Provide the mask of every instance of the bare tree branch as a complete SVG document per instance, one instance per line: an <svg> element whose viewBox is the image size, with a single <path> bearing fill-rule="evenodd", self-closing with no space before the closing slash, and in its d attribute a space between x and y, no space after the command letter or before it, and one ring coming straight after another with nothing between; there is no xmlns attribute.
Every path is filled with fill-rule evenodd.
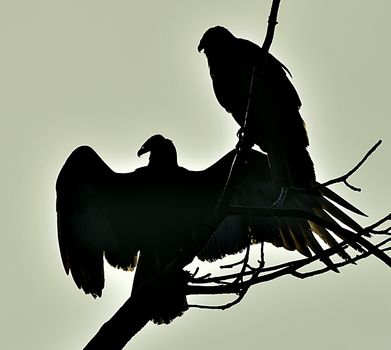
<svg viewBox="0 0 391 350"><path fill-rule="evenodd" d="M359 232L354 232L344 228L336 223L327 220L316 215L315 214L296 209L265 208L245 207L229 207L226 214L237 215L247 215L265 217L296 217L309 220L326 228L336 233L341 233L349 238L347 243L358 243L378 258L391 267L391 257L378 249L368 241L360 236L366 233L366 229L363 229Z"/></svg>
<svg viewBox="0 0 391 350"><path fill-rule="evenodd" d="M347 242L341 242L338 246L324 250L321 254L317 254L309 258L305 258L265 268L259 268L255 274L251 271L244 272L244 275L252 276L248 280L241 283L229 283L219 284L228 280L233 280L237 275L237 273L233 274L220 276L199 280L196 278L192 279L188 288L188 295L201 294L206 294L210 295L217 294L240 294L243 289L247 291L251 286L257 284L275 279L285 275L291 275L295 277L303 279L324 273L330 271L331 267L325 267L304 273L299 272L298 270L319 260L323 257L335 255L339 248L347 249ZM338 267L343 267L368 257L372 254L367 251L359 254L352 259L339 262L335 264ZM391 247L385 247L385 245L391 242L391 237L388 238L377 244L375 247L383 252L389 251ZM200 307L197 305L192 305L192 307ZM212 308L221 308L221 306ZM264 274L259 276L256 274ZM209 305L207 308L211 308Z"/></svg>
<svg viewBox="0 0 391 350"><path fill-rule="evenodd" d="M390 233L391 227L386 228L388 229L377 231L379 230L375 230L375 229L387 221L391 221L391 213L389 214L375 223L371 225L366 227L365 230L366 231L369 233L380 234L389 235Z"/></svg>
<svg viewBox="0 0 391 350"><path fill-rule="evenodd" d="M196 277L197 270L190 278L187 290L188 295L201 294L215 295L220 294L228 294L237 295L234 300L224 305L213 306L201 305L190 305L193 307L224 310L238 304L244 297L251 286L278 278L285 275L291 275L298 278L307 278L330 271L329 266L303 273L298 270L324 258L332 256L342 249L346 249L351 243L357 243L364 248L360 254L349 260L336 263L335 267L343 267L373 255L391 267L391 257L386 254L391 248L384 246L391 242L391 236L375 245L361 236L373 233L390 236L390 228L379 230L380 226L391 220L391 213L376 222L356 232L347 229L335 223L308 212L292 208L276 208L236 207L229 206L218 212L214 213L196 233L201 239L192 247L192 251L181 254L167 266L164 273L157 279L147 279L136 294L132 295L110 320L105 323L94 337L88 344L85 349L92 350L104 347L112 349L120 349L151 319L151 311L144 293L159 287L159 283L164 283L166 276L179 266L186 266L200 250L223 219L230 215L248 215L264 217L295 217L309 220L335 233L342 233L346 240L337 245L311 257L293 261L269 267L264 266L263 251L258 267L249 266L249 247L246 251L244 258L239 262L242 266L239 272L217 276L205 275L200 277ZM375 148L373 147L367 154L362 161L344 176L336 179L331 183L343 182L346 177L357 171ZM237 263L225 267L227 268L237 266ZM322 186L328 186L331 182L327 182Z"/></svg>
<svg viewBox="0 0 391 350"><path fill-rule="evenodd" d="M339 244L311 257L293 261L269 267L264 267L263 247L261 251L261 260L258 267L252 267L249 263L249 256L250 248L248 247L244 257L239 263L241 267L239 272L217 276L205 275L200 277L196 277L198 269L190 276L187 291L187 295L202 294L214 295L219 294L232 294L237 296L234 300L224 305L215 306L197 305L190 305L193 307L224 310L237 304L242 300L251 286L278 278L285 275L291 275L298 278L308 278L329 271L329 266L303 273L298 270L324 258L332 256L342 249L346 250L350 243L357 243L365 249L352 259L337 263L336 267L341 267L354 263L371 255L375 256L391 267L391 257L386 254L391 248L385 245L391 242L391 236L376 245L374 245L361 236L372 232L381 235L390 235L390 228L383 230L375 230L381 225L391 220L390 214L373 224L357 232L350 231L336 224L311 213L296 209L241 207L231 207L229 203L237 174L241 167L242 161L242 150L248 148L245 137L245 122L230 173L216 210L197 231L198 239L191 250L178 255L158 278L145 279L144 283L104 325L84 349L92 350L105 348L110 349L122 349L130 339L148 323L152 316L152 312L146 294L155 289L165 282L165 278L180 266L186 266L198 253L224 218L230 215L248 215L264 217L295 217L309 220L335 233L342 233L347 239ZM269 18L266 36L262 47L266 54L269 50L273 40L280 0L273 0ZM348 178L355 173L380 144L380 140L352 170L340 177L326 182L313 189L323 188L333 184L342 182L354 190L361 190L347 183ZM251 102L252 86L251 82L247 110ZM254 64L252 81L256 68ZM226 267L233 267L239 264L234 264Z"/></svg>
<svg viewBox="0 0 391 350"><path fill-rule="evenodd" d="M275 27L278 23L277 20L277 16L280 3L280 0L273 0L268 20L268 24L266 36L264 42L262 46L265 52L268 52L272 43L274 35Z"/></svg>
<svg viewBox="0 0 391 350"><path fill-rule="evenodd" d="M365 155L357 165L348 172L345 174L337 178L328 181L313 188L315 190L329 186L333 184L339 183L342 182L348 187L354 191L359 191L360 193L361 189L352 185L348 183L348 178L356 172L365 162L371 155L380 145L382 142L382 140L379 140Z"/></svg>
<svg viewBox="0 0 391 350"><path fill-rule="evenodd" d="M145 297L144 293L148 291L148 288L152 288L154 287L152 279L145 283L135 294L131 296L115 314L105 323L103 325L95 336L89 342L84 349L89 350L109 349L118 350L123 348L133 336L137 334L149 321L152 316L150 312L150 308L148 304L148 298Z"/></svg>

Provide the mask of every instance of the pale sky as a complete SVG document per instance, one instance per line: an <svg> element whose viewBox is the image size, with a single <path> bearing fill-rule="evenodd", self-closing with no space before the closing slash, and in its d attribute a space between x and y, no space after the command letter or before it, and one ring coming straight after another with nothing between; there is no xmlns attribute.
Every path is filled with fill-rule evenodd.
<svg viewBox="0 0 391 350"><path fill-rule="evenodd" d="M199 1L52 0L0 2L0 69L1 163L1 228L0 349L81 349L129 296L132 274L106 269L106 287L101 300L94 300L79 290L63 270L57 242L54 183L62 164L73 149L82 144L90 144L115 171L130 171L147 163L147 157L138 160L135 152L148 137L158 132L173 140L177 147L180 164L192 169L205 168L235 146L237 126L216 101L212 90L205 57L196 49L203 32L211 26L224 25L238 36L262 43L271 0ZM361 193L354 193L340 185L334 188L370 216L359 221L366 226L389 212L391 192L389 181L391 146L390 97L391 63L390 24L391 3L387 0L356 1L282 0L279 19L271 52L289 68L303 104L302 114L307 124L311 145L310 150L320 182L341 175L351 168L378 139L383 139L383 144L351 181L364 189ZM168 326L147 325L127 346L128 350L167 349L302 349L389 349L390 340L389 329L391 313L391 280L390 269L373 257L354 266L343 269L340 274L331 273L303 281L288 277L254 287L240 304L227 311L191 310Z"/></svg>

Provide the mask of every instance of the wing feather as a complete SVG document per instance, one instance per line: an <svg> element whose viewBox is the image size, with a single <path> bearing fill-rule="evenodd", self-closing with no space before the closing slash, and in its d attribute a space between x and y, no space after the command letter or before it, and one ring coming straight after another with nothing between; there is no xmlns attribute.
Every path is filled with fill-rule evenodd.
<svg viewBox="0 0 391 350"><path fill-rule="evenodd" d="M317 254L323 252L324 249L315 236L317 236L330 247L334 247L338 245L335 235L342 239L348 239L342 232L332 232L323 227L308 220L297 218L266 218L243 215L236 215L224 221L212 236L205 248L199 255L202 259L213 260L242 251L249 242L253 243L268 242L278 247L283 247L288 250L296 250L309 258L313 253ZM254 150L248 157L241 169L240 177L236 185L230 203L235 206L268 207L277 199L281 187L273 183L270 177L270 171L266 156ZM330 201L331 200L346 209L360 215L364 214L341 197L329 189L323 189L319 191L301 191L289 190L285 202L287 208L301 209L334 223L339 221L355 231L360 230L361 226L354 220ZM338 271L329 257L325 257L321 260L334 271ZM344 259L350 259L349 255L342 249L337 253ZM350 245L357 250L362 250L359 244L349 240Z"/></svg>
<svg viewBox="0 0 391 350"><path fill-rule="evenodd" d="M101 296L104 283L103 258L105 254L111 264L124 266L114 258L122 248L120 232L125 227L118 227L116 214L119 208L124 205L125 198L121 198L119 182L123 179L111 170L95 152L91 147L81 146L72 152L66 161L59 174L56 185L57 197L57 220L59 244L63 264L67 274L71 273L76 285L86 293L95 297ZM127 257L127 265L134 265L134 256L138 253L134 247L131 258Z"/></svg>

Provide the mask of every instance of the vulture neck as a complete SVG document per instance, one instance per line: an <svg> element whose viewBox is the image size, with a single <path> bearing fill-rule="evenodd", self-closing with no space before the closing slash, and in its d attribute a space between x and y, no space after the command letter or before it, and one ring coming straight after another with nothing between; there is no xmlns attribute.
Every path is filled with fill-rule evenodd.
<svg viewBox="0 0 391 350"><path fill-rule="evenodd" d="M177 154L175 148L170 145L166 146L162 146L161 148L151 151L149 159L149 162L148 166L151 167L163 169L166 169L178 167L177 160Z"/></svg>

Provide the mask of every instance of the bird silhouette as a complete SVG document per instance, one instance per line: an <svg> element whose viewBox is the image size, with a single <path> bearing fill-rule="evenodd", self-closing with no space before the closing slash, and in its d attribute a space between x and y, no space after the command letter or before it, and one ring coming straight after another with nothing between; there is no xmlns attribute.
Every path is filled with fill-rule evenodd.
<svg viewBox="0 0 391 350"><path fill-rule="evenodd" d="M104 284L103 255L111 265L127 270L132 270L137 266L132 292L136 291L146 278L157 278L166 266L186 244L191 244L182 232L189 224L188 216L184 215L190 198L181 195L181 188L187 180L188 170L177 166L175 146L161 135L155 135L146 141L139 151L138 156L150 152L149 164L130 173L114 173L89 146L80 146L69 157L62 168L57 181L58 236L62 258L66 272L70 271L77 286L95 297L101 295ZM151 292L150 313L156 323L167 323L174 317L181 314L187 308L183 291L179 279L181 266L175 279L167 287L170 291ZM182 297L171 297L182 292Z"/></svg>
<svg viewBox="0 0 391 350"><path fill-rule="evenodd" d="M207 169L200 171L191 171L178 165L176 149L172 141L160 135L154 135L145 142L138 152L139 156L150 152L148 165L129 173L117 173L110 169L90 146L81 146L74 150L68 158L59 173L56 185L57 195L57 219L59 246L64 267L67 274L71 273L75 284L87 294L101 297L104 286L104 276L103 261L104 257L112 266L126 270L136 269L131 295L142 295L142 301L135 305L134 316L159 323L167 323L187 310L186 287L189 275L184 269L197 255L203 260L212 261L243 250L248 244L267 242L308 255L324 250L314 236L318 236L330 246L335 246L337 242L333 235L324 228L308 220L297 218L262 218L246 215L221 216L222 220L216 220L216 208L230 172L236 151L231 151ZM230 199L232 205L270 207L280 188L270 177L267 155L251 150L241 170ZM331 221L337 220L354 229L360 228L358 224L333 204L330 200L349 210L360 214L361 212L330 190L325 188L315 192L292 192L287 195L286 205L302 209ZM339 254L346 259L350 258L342 249ZM327 257L323 261L330 266L334 265ZM361 249L358 245L352 244L354 248Z"/></svg>
<svg viewBox="0 0 391 350"><path fill-rule="evenodd" d="M250 146L257 144L268 156L273 180L283 187L309 188L315 183L315 175L314 166L307 149L309 142L304 122L300 114L301 101L294 87L288 77L289 72L285 66L275 58L253 42L236 37L224 27L216 26L207 30L202 37L198 46L198 51L203 51L207 58L215 95L220 105L226 109L241 127L240 132L244 132L246 143Z"/></svg>
<svg viewBox="0 0 391 350"><path fill-rule="evenodd" d="M150 309L145 311L155 323L168 323L187 309L185 290L187 274L182 270L195 256L193 248L196 230L212 212L223 187L228 173L230 160L225 158L202 172L194 172L178 166L176 150L172 141L160 135L154 135L145 142L138 152L138 156L150 152L148 165L129 173L117 173L111 170L90 146L82 146L73 151L66 161L59 174L56 185L57 193L57 209L58 235L61 254L66 273L71 273L76 285L86 293L96 297L101 296L104 285L103 256L112 266L126 270L132 270L137 266L132 289L133 295L150 279L159 279L163 274L167 280L161 284L159 289L142 292L150 296L150 302L142 304ZM175 265L166 274L166 268L180 253L183 257L180 263Z"/></svg>

